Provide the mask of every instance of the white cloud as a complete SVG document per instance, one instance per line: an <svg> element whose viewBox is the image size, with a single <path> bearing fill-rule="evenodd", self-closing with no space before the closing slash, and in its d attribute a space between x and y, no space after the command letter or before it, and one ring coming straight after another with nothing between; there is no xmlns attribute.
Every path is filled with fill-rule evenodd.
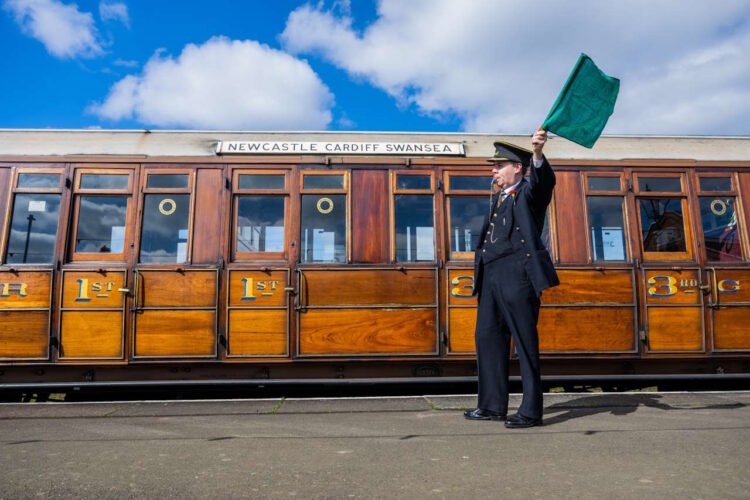
<svg viewBox="0 0 750 500"><path fill-rule="evenodd" d="M104 21L118 21L123 23L126 27L130 28L130 22L127 5L121 2L111 1L106 0L99 3L99 10L100 18Z"/></svg>
<svg viewBox="0 0 750 500"><path fill-rule="evenodd" d="M135 119L150 126L216 129L291 129L308 130L325 128L331 120L332 94L306 62L296 59L288 54L250 40L235 41L222 37L215 37L200 45L188 44L176 59L157 52L144 67L142 74L127 76L115 84L104 101L90 106L88 111L108 120Z"/></svg>
<svg viewBox="0 0 750 500"><path fill-rule="evenodd" d="M4 8L13 14L17 23L25 33L42 42L50 54L59 58L94 57L104 53L92 15L86 12L79 11L77 4L65 4L57 0L5 0Z"/></svg>
<svg viewBox="0 0 750 500"><path fill-rule="evenodd" d="M353 78L366 80L395 98L402 105L413 105L424 114L456 114L466 130L488 132L529 132L542 122L580 52L587 52L605 72L621 79L621 94L606 133L707 134L750 134L750 56L750 5L742 0L707 2L700 0L622 0L614 3L595 0L520 2L513 0L466 0L459 5L453 0L379 0L377 19L361 32L354 31L351 17L333 10L307 5L292 11L280 39L291 53L317 55L348 72Z"/></svg>

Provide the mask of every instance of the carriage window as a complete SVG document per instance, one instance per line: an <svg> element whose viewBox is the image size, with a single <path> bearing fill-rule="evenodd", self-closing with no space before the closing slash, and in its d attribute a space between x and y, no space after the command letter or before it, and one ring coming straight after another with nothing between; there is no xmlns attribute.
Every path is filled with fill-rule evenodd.
<svg viewBox="0 0 750 500"><path fill-rule="evenodd" d="M345 263L347 259L347 219L348 215L347 202L347 179L345 173L325 174L309 173L303 173L301 204L301 261L305 263Z"/></svg>
<svg viewBox="0 0 750 500"><path fill-rule="evenodd" d="M732 186L731 179L728 177L700 177L700 187L701 191L707 191L711 192L722 191L732 191Z"/></svg>
<svg viewBox="0 0 750 500"><path fill-rule="evenodd" d="M733 262L742 261L743 255L741 240L737 218L736 193L733 189L731 176L700 176L699 183L701 191L698 198L699 202L702 231L707 260L715 262ZM718 192L725 193L718 196Z"/></svg>
<svg viewBox="0 0 750 500"><path fill-rule="evenodd" d="M53 262L55 252L59 219L62 185L62 173L51 171L19 172L16 178L10 214L10 225L4 262L10 264L48 264Z"/></svg>
<svg viewBox="0 0 750 500"><path fill-rule="evenodd" d="M395 174L394 197L395 253L396 261L401 262L434 261L435 255L433 186L432 175L416 174Z"/></svg>
<svg viewBox="0 0 750 500"><path fill-rule="evenodd" d="M687 252L687 247L685 237L685 225L682 200L678 198L644 198L639 200L640 205L641 227L644 252Z"/></svg>
<svg viewBox="0 0 750 500"><path fill-rule="evenodd" d="M681 192L682 190L680 177L639 177L638 180L639 192Z"/></svg>
<svg viewBox="0 0 750 500"><path fill-rule="evenodd" d="M15 195L6 259L6 263L52 263L54 256L61 194L34 194L20 193Z"/></svg>
<svg viewBox="0 0 750 500"><path fill-rule="evenodd" d="M475 248L478 242L484 218L489 209L492 180L492 175L457 175L449 173L447 179L447 210L451 259L471 259Z"/></svg>
<svg viewBox="0 0 750 500"><path fill-rule="evenodd" d="M72 251L72 260L124 260L125 244L127 236L131 186L131 172L126 171L103 173L78 170L75 186L74 210L76 223L74 227L74 243Z"/></svg>
<svg viewBox="0 0 750 500"><path fill-rule="evenodd" d="M129 180L130 176L127 174L81 174L80 185L80 189L120 190L129 190Z"/></svg>
<svg viewBox="0 0 750 500"><path fill-rule="evenodd" d="M189 181L188 174L149 174L147 181L147 188L152 189L176 189L187 188Z"/></svg>
<svg viewBox="0 0 750 500"><path fill-rule="evenodd" d="M623 198L619 196L588 196L587 201L588 220L591 239L591 252L593 261L597 262L604 261L626 261L626 253L625 233L623 219Z"/></svg>
<svg viewBox="0 0 750 500"><path fill-rule="evenodd" d="M189 261L189 240L192 180L190 174L154 173L148 173L144 190L143 215L139 262L144 263L183 263ZM170 192L164 192L167 188Z"/></svg>
<svg viewBox="0 0 750 500"><path fill-rule="evenodd" d="M54 173L22 173L18 175L17 187L20 189L58 188L60 185L60 181L61 177L60 174Z"/></svg>
<svg viewBox="0 0 750 500"><path fill-rule="evenodd" d="M620 177L600 177L588 176L588 191L615 192L621 192L621 184Z"/></svg>
<svg viewBox="0 0 750 500"><path fill-rule="evenodd" d="M285 250L285 224L286 208L288 200L287 175L286 171L277 171L257 173L235 172L234 183L235 190L234 199L235 227L234 225L234 259L256 259L283 258Z"/></svg>

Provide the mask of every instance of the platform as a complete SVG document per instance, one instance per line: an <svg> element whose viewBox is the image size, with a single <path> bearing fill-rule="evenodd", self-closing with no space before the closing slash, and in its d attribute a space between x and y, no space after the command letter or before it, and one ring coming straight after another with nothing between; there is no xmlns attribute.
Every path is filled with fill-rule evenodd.
<svg viewBox="0 0 750 500"><path fill-rule="evenodd" d="M750 493L750 392L676 393L637 393L546 394L544 427L510 431L497 422L469 422L462 418L461 410L474 406L474 396L440 396L365 398L232 400L165 402L0 404L0 498L417 498L521 498L747 498ZM512 396L511 405L517 407L520 397Z"/></svg>

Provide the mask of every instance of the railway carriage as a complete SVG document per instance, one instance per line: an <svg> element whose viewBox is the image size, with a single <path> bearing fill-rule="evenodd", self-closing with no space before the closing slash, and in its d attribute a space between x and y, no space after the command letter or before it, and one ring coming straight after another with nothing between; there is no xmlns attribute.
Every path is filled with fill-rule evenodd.
<svg viewBox="0 0 750 500"><path fill-rule="evenodd" d="M0 138L0 384L213 380L220 381L439 377L474 377L473 253L491 190L490 157L497 136L464 134L290 133L4 130ZM562 284L543 293L539 327L543 375L626 376L644 374L750 373L750 138L652 137L603 137L591 151L558 138L544 148L558 178L544 233ZM529 137L505 136L504 140L528 147Z"/></svg>

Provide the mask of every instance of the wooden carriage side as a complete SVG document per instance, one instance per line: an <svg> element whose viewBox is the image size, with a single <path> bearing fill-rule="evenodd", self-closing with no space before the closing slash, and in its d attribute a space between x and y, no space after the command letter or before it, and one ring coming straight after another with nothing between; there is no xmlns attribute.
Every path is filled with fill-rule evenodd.
<svg viewBox="0 0 750 500"><path fill-rule="evenodd" d="M285 366L298 377L317 376L318 367L355 363L366 377L403 373L402 367L438 366L434 373L472 374L475 301L471 296L473 247L489 194L489 167L479 155L465 158L361 157L258 156L253 158L156 156L135 161L129 157L78 156L66 163L49 163L47 157L14 159L0 165L1 254L0 279L0 363L6 365L119 367L168 366L171 362L206 367L232 378L244 364L271 366L282 378ZM705 370L706 363L742 362L750 351L749 247L748 243L750 163L738 161L576 160L551 158L559 179L548 218L549 246L563 285L544 293L539 342L547 366L562 373L617 372L641 362L640 369L660 371L659 360L685 360L685 369ZM39 249L44 258L30 256Z"/></svg>

